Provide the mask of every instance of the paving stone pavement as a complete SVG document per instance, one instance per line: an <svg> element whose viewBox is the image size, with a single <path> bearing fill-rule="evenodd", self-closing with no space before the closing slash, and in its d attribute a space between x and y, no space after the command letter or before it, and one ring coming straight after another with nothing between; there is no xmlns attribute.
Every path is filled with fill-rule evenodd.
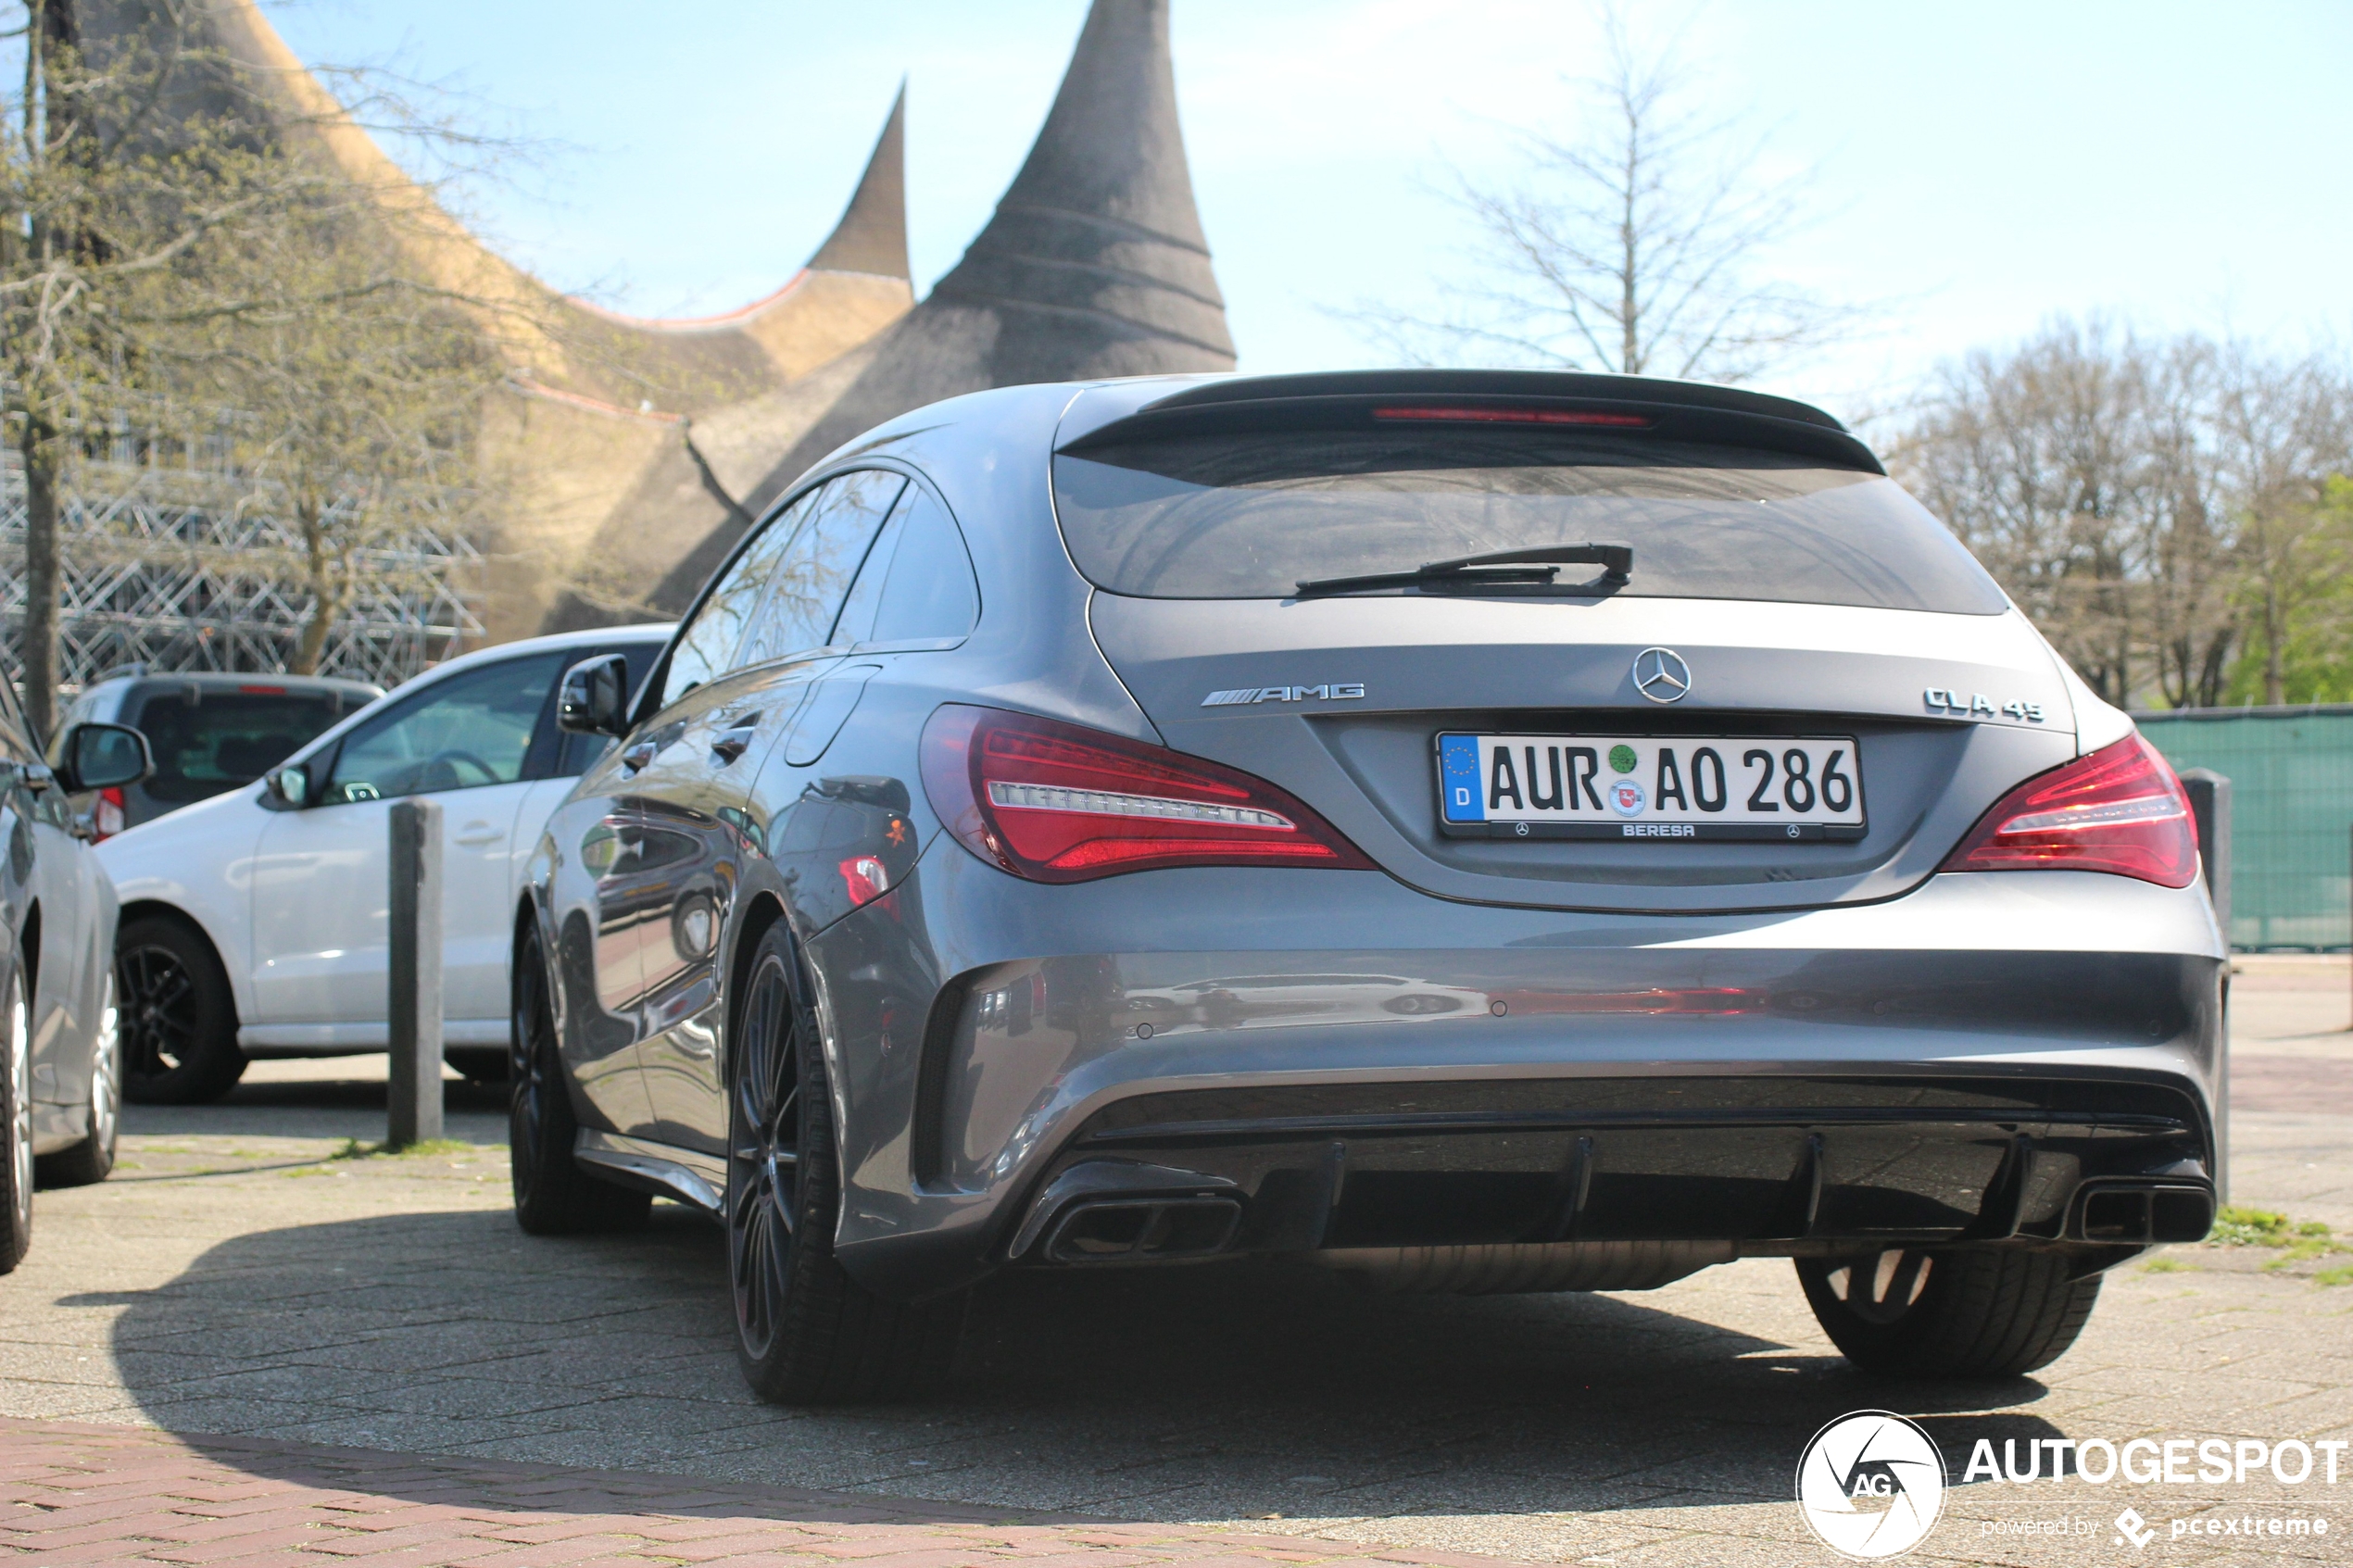
<svg viewBox="0 0 2353 1568"><path fill-rule="evenodd" d="M1957 1474L1979 1439L2353 1439L2353 1291L2315 1283L2327 1256L2268 1273L2255 1249L2178 1248L2115 1273L2079 1346L2038 1376L1988 1387L1883 1384L1853 1372L1818 1331L1785 1262L1751 1260L1644 1294L1470 1298L1372 1298L1315 1271L1251 1267L1002 1279L979 1295L969 1358L950 1395L925 1404L853 1411L778 1411L749 1399L733 1366L717 1232L669 1205L636 1236L537 1240L510 1223L497 1095L453 1085L450 1154L334 1160L346 1138L381 1135L382 1085L349 1081L349 1063L270 1067L223 1106L132 1114L123 1170L103 1186L40 1194L34 1252L0 1295L0 1489L24 1513L24 1445L92 1458L95 1491L135 1498L143 1477L200 1462L221 1486L311 1464L320 1492L300 1529L340 1527L330 1496L403 1499L422 1456L436 1456L432 1506L481 1508L515 1464L560 1486L653 1486L636 1501L565 1503L600 1551L622 1552L619 1516L686 1512L660 1499L767 1487L743 1516L798 1530L862 1506L931 1509L925 1530L1016 1517L1046 1534L911 1547L894 1513L874 1551L924 1553L919 1567L1077 1551L1050 1535L1065 1517L1287 1537L1312 1557L1371 1549L1607 1564L1829 1562L1788 1500L1797 1454L1822 1422L1857 1408L1896 1409L1921 1420ZM2341 1482L2152 1485L1959 1485L1920 1559L1968 1562L2345 1561L2353 1557L2353 1452ZM2353 1123L2321 1094L2353 1068L2344 964L2248 964L2233 997L2243 1092L2233 1110L2235 1198L2353 1232ZM2227 1522L2246 1512L2330 1520L2330 1536L2278 1540L2172 1536L2175 1522ZM170 1433L178 1460L94 1443L91 1426ZM2145 1552L2123 1546L2113 1522L2128 1504L2159 1529ZM797 1537L761 1551L865 1555L848 1536L819 1549ZM1238 1562L1271 1549L1221 1535Z"/></svg>
<svg viewBox="0 0 2353 1568"><path fill-rule="evenodd" d="M121 1426L0 1420L0 1489L15 1506L0 1522L0 1548L45 1562L305 1564L336 1561L541 1568L545 1565L774 1564L825 1568L984 1568L990 1563L1060 1568L1241 1568L1376 1562L1415 1568L1476 1568L1490 1559L1162 1525L1122 1524L775 1487L712 1484L571 1467L438 1459L233 1437L182 1437Z"/></svg>

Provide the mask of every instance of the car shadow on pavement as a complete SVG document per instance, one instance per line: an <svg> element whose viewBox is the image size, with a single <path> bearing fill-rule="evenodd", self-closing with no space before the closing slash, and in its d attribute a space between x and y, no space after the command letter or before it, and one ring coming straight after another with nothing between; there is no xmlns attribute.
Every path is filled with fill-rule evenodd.
<svg viewBox="0 0 2353 1568"><path fill-rule="evenodd" d="M355 1072L351 1076L274 1079L250 1076L214 1101L190 1106L126 1105L122 1130L133 1135L206 1135L383 1138L386 1128L388 1091L380 1065L372 1075ZM442 1085L447 1135L470 1141L503 1142L510 1094L507 1085L450 1079Z"/></svg>
<svg viewBox="0 0 2353 1568"><path fill-rule="evenodd" d="M150 1420L201 1445L205 1434L873 1493L926 1501L961 1519L971 1507L1152 1521L1572 1512L1786 1500L1805 1440L1829 1419L1857 1409L1894 1409L1922 1419L1957 1476L1976 1440L2058 1436L2057 1427L2022 1411L2045 1392L2031 1378L1987 1386L1894 1385L1858 1374L1812 1332L1784 1264L1738 1265L1716 1286L1650 1294L1463 1298L1376 1297L1325 1271L1265 1263L1002 1277L976 1292L964 1361L950 1390L925 1402L849 1410L781 1411L751 1400L736 1372L720 1234L700 1218L663 1203L644 1231L619 1236L533 1238L500 1210L407 1213L258 1231L219 1244L162 1288L68 1300L122 1307L112 1340L121 1375ZM215 1445L222 1461L266 1474L280 1463L266 1443ZM1723 1325L1723 1319L1789 1326L1787 1342Z"/></svg>

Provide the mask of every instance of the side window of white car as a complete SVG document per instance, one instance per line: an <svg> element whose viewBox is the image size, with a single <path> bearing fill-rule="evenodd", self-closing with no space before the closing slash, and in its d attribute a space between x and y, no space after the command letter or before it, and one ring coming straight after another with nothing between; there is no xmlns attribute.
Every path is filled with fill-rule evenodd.
<svg viewBox="0 0 2353 1568"><path fill-rule="evenodd" d="M347 737L339 749L333 780L321 796L322 806L511 783L521 780L536 723L563 661L560 654L497 662L446 680Z"/></svg>

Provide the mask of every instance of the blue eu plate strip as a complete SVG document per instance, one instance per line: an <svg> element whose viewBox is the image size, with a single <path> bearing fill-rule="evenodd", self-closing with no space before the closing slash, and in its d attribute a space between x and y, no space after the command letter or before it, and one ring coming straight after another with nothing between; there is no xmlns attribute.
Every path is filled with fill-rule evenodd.
<svg viewBox="0 0 2353 1568"><path fill-rule="evenodd" d="M1483 784L1480 778L1479 749L1475 736L1454 734L1440 736L1439 744L1444 818L1451 822L1486 822Z"/></svg>

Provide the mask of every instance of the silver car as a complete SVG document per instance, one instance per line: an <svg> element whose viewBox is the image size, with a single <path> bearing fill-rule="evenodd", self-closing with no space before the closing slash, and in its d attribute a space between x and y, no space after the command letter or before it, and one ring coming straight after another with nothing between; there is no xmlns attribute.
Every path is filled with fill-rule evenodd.
<svg viewBox="0 0 2353 1568"><path fill-rule="evenodd" d="M31 1247L34 1188L102 1182L116 1162L123 1079L119 1010L111 958L119 910L116 892L93 851L90 804L99 791L134 786L153 771L148 746L138 731L107 722L75 723L59 731L46 760L35 744L37 734L7 682L0 679L0 1275L13 1271Z"/></svg>
<svg viewBox="0 0 2353 1568"><path fill-rule="evenodd" d="M661 1193L724 1223L743 1370L761 1397L798 1401L884 1397L941 1375L969 1286L997 1270L1153 1266L1277 1253L1399 1291L1647 1289L1737 1257L1788 1257L1829 1336L1858 1364L1894 1375L2004 1377L2049 1362L2081 1332L2108 1267L2208 1228L2222 1181L2223 962L2183 789L2124 716L2084 688L1962 546L1831 416L1788 400L1702 385L1567 374L1420 371L1003 388L920 409L853 441L793 487L711 581L638 696L610 660L567 673L559 721L621 739L551 816L516 909L513 1169L518 1218L535 1233L625 1225Z"/></svg>

